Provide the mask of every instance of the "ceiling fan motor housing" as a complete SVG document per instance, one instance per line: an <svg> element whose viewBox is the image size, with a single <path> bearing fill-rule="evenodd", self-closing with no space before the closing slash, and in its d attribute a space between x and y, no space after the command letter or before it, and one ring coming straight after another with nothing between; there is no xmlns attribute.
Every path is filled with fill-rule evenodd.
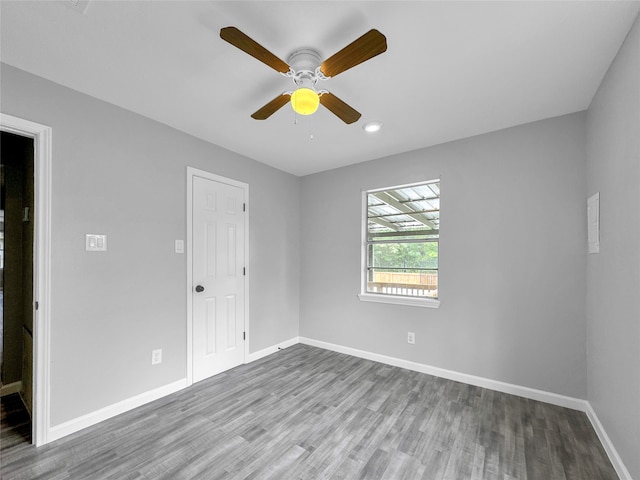
<svg viewBox="0 0 640 480"><path fill-rule="evenodd" d="M291 68L290 74L293 78L295 84L301 87L313 88L319 78L320 73L319 69L322 59L321 55L315 50L306 48L294 51L289 57L288 63Z"/></svg>

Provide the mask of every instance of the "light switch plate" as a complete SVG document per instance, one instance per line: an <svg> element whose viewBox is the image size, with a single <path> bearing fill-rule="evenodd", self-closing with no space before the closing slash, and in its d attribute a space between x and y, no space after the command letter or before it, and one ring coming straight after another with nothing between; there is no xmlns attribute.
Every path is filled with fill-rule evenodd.
<svg viewBox="0 0 640 480"><path fill-rule="evenodd" d="M175 253L184 253L184 241L182 240L175 240Z"/></svg>
<svg viewBox="0 0 640 480"><path fill-rule="evenodd" d="M107 251L107 235L90 234L86 234L85 241L85 245L86 251Z"/></svg>

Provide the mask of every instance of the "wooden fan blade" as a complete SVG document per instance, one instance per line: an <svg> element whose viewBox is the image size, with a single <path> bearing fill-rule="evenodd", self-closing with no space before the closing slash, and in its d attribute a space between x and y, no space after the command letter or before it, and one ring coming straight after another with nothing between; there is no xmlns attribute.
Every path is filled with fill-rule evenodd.
<svg viewBox="0 0 640 480"><path fill-rule="evenodd" d="M235 27L234 26L225 27L220 30L220 37L224 40L248 54L277 71L281 73L287 73L290 69L287 63L279 58Z"/></svg>
<svg viewBox="0 0 640 480"><path fill-rule="evenodd" d="M338 52L324 61L321 65L321 72L328 77L333 77L353 67L386 51L387 49L386 37L377 30L372 29Z"/></svg>
<svg viewBox="0 0 640 480"><path fill-rule="evenodd" d="M331 93L323 93L320 97L320 103L333 113L343 121L348 124L354 123L361 117L360 113Z"/></svg>
<svg viewBox="0 0 640 480"><path fill-rule="evenodd" d="M290 101L290 94L283 93L275 98L251 115L251 117L257 120L264 120L268 118L278 110Z"/></svg>

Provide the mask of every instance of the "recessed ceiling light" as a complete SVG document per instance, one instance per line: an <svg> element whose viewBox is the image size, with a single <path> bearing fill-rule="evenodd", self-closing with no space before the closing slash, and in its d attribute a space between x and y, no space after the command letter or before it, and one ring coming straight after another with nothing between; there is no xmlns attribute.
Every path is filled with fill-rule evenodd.
<svg viewBox="0 0 640 480"><path fill-rule="evenodd" d="M382 125L382 123L378 121L367 122L363 127L363 129L368 133L373 133L377 132L381 129Z"/></svg>

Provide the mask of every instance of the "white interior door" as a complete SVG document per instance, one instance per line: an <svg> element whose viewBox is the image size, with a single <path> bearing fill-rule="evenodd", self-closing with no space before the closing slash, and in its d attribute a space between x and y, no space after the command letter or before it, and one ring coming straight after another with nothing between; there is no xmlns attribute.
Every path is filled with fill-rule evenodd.
<svg viewBox="0 0 640 480"><path fill-rule="evenodd" d="M245 255L245 234L244 203L245 191L241 187L197 176L192 176L192 292L192 363L193 381L196 382L244 363L245 359L244 339L245 335L245 283L244 279Z"/></svg>

